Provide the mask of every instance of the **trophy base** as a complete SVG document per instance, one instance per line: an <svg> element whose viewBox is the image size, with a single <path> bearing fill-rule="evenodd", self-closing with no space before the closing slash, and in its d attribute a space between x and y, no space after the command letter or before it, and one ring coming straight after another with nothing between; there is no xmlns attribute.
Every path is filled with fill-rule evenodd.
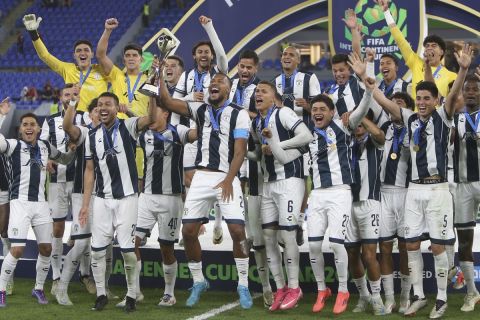
<svg viewBox="0 0 480 320"><path fill-rule="evenodd" d="M151 97L155 97L159 96L159 89L157 86L145 83L138 89L139 92L147 96Z"/></svg>

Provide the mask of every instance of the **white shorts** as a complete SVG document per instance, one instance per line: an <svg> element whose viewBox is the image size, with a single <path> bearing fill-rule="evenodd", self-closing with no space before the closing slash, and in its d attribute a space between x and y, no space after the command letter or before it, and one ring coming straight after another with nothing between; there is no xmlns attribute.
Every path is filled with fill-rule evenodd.
<svg viewBox="0 0 480 320"><path fill-rule="evenodd" d="M303 154L303 162L304 176L306 177L310 176L310 169L312 165L310 154L308 152Z"/></svg>
<svg viewBox="0 0 480 320"><path fill-rule="evenodd" d="M209 219L209 213L217 200L222 215L227 224L240 224L244 225L245 221L245 211L242 191L240 181L236 176L232 182L233 192L233 198L228 202L223 201L221 188L215 189L213 188L224 180L227 174L223 172L214 172L202 170L197 170L193 177L191 185L185 201L182 223L195 223L197 222L208 223Z"/></svg>
<svg viewBox="0 0 480 320"><path fill-rule="evenodd" d="M196 168L195 161L197 153L198 145L197 141L193 143L189 143L185 144L184 149L183 161L184 171L195 170Z"/></svg>
<svg viewBox="0 0 480 320"><path fill-rule="evenodd" d="M353 247L354 246L359 246L362 244L373 244L378 243L379 237L379 221L381 209L380 201L370 199L364 201L354 202L352 205L352 212L349 224L348 223L345 242L345 246Z"/></svg>
<svg viewBox="0 0 480 320"><path fill-rule="evenodd" d="M335 243L344 244L346 233L346 229L351 215L352 205L352 196L350 186L346 185L341 185L328 188L315 189L311 191L309 199L307 226L309 242L319 241L323 241L327 227L329 230L329 241Z"/></svg>
<svg viewBox="0 0 480 320"><path fill-rule="evenodd" d="M429 234L430 241L435 244L453 244L455 240L455 236L453 228L453 205L452 196L449 190L448 182L435 184L418 184L410 183L407 194L405 209L405 240L408 242L414 242L422 240L422 235L426 229Z"/></svg>
<svg viewBox="0 0 480 320"><path fill-rule="evenodd" d="M241 180L245 180L248 179L248 161L249 160L245 159L239 171L239 176Z"/></svg>
<svg viewBox="0 0 480 320"><path fill-rule="evenodd" d="M381 202L380 229L379 242L392 241L396 236L400 241L404 241L404 224L405 200L407 192L407 188L389 185L381 187Z"/></svg>
<svg viewBox="0 0 480 320"><path fill-rule="evenodd" d="M9 201L9 192L7 191L0 191L0 205L7 204Z"/></svg>
<svg viewBox="0 0 480 320"><path fill-rule="evenodd" d="M60 182L56 183L50 183L48 191L48 202L50 209L51 216L54 222L66 220L68 213L69 205L69 201L71 198L73 187L73 182Z"/></svg>
<svg viewBox="0 0 480 320"><path fill-rule="evenodd" d="M26 245L28 233L31 225L35 234L38 243L51 243L52 234L53 228L52 219L50 215L48 202L38 202L15 199L10 201L10 212L8 228L8 235L12 246L24 246ZM37 228L43 225L47 226L49 228ZM43 232L39 232L40 229Z"/></svg>
<svg viewBox="0 0 480 320"><path fill-rule="evenodd" d="M480 204L480 182L469 182L465 183L457 183L457 193L456 198L454 204L455 209L454 224L455 227L460 230L470 229L474 229L476 225L476 221L478 209Z"/></svg>
<svg viewBox="0 0 480 320"><path fill-rule="evenodd" d="M305 187L304 179L293 177L290 178L264 183L261 205L262 228L264 229L273 226L278 226L279 230L285 230L292 231L297 229L298 225L298 219L304 195Z"/></svg>
<svg viewBox="0 0 480 320"><path fill-rule="evenodd" d="M156 223L158 223L158 240L160 244L167 245L172 245L179 240L178 239L180 229L181 217L183 209L183 204L181 195L146 194L146 193L141 193L139 197L138 214L135 235L138 237L143 239L147 233L151 231Z"/></svg>
<svg viewBox="0 0 480 320"><path fill-rule="evenodd" d="M92 210L93 207L94 197L91 198L89 210L89 218L86 224L82 227L79 221L79 213L82 206L83 198L83 194L76 193L72 193L71 197L72 201L72 218L71 233L70 238L73 240L90 238L92 234L91 231L91 225L93 217Z"/></svg>
<svg viewBox="0 0 480 320"><path fill-rule="evenodd" d="M261 206L262 196L248 196L248 208L247 213L248 217L248 221L253 238L253 250L259 250L265 248L265 244L263 236L262 226L261 211Z"/></svg>
<svg viewBox="0 0 480 320"><path fill-rule="evenodd" d="M92 251L98 251L105 250L111 244L115 231L120 248L122 252L133 252L134 248L135 228L137 219L138 207L138 196L135 194L119 199L107 199L96 197L93 204L92 235Z"/></svg>

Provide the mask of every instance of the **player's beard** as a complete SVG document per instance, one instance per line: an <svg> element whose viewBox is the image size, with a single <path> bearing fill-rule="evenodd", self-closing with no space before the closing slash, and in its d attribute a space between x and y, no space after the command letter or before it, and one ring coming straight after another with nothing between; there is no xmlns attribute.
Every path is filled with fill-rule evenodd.
<svg viewBox="0 0 480 320"><path fill-rule="evenodd" d="M210 94L208 100L209 104L213 106L219 106L220 104L225 98L224 96L220 96L216 99L212 99Z"/></svg>

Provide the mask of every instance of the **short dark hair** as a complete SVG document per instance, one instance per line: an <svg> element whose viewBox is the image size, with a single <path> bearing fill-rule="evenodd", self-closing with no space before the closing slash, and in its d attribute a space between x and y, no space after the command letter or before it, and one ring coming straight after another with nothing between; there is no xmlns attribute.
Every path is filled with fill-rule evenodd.
<svg viewBox="0 0 480 320"><path fill-rule="evenodd" d="M242 59L251 59L253 60L255 65L258 65L259 61L259 58L256 52L252 50L247 49L247 50L242 51L239 56L239 61Z"/></svg>
<svg viewBox="0 0 480 320"><path fill-rule="evenodd" d="M74 44L74 52L76 49L76 47L82 44L84 44L90 47L91 51L94 52L92 43L88 40L84 39L79 39L81 40L77 40Z"/></svg>
<svg viewBox="0 0 480 320"><path fill-rule="evenodd" d="M420 90L425 90L430 92L434 98L438 98L439 93L438 90L438 89L435 83L427 81L422 81L418 83L416 87L416 92L418 92Z"/></svg>
<svg viewBox="0 0 480 320"><path fill-rule="evenodd" d="M33 113L31 112L27 112L29 113L24 113L26 114L21 115L20 120L20 124L23 120L23 119L27 118L31 118L35 119L35 120L37 124L38 125L39 125L39 121L37 116Z"/></svg>
<svg viewBox="0 0 480 320"><path fill-rule="evenodd" d="M262 80L258 82L257 86L261 84L269 86L271 88L275 95L275 99L282 101L282 97L278 92L274 84L271 82L264 80Z"/></svg>
<svg viewBox="0 0 480 320"><path fill-rule="evenodd" d="M324 94L319 94L317 95L311 99L310 104L310 106L314 106L312 105L316 103L321 103L321 102L325 103L330 110L334 110L335 108L335 106L331 98L328 96Z"/></svg>
<svg viewBox="0 0 480 320"><path fill-rule="evenodd" d="M226 74L222 72L218 72L212 77L218 76L216 75L221 75L225 77L227 80L228 78L228 82L230 86L231 88L232 86L232 82L229 76Z"/></svg>
<svg viewBox="0 0 480 320"><path fill-rule="evenodd" d="M62 89L60 91L60 95L64 94L63 93L63 90L66 89L73 88L74 84L72 83L66 83Z"/></svg>
<svg viewBox="0 0 480 320"><path fill-rule="evenodd" d="M380 59L380 60L384 58L389 58L393 60L396 66L398 66L399 65L398 60L393 54L387 53L383 53Z"/></svg>
<svg viewBox="0 0 480 320"><path fill-rule="evenodd" d="M404 92L395 92L391 97L391 99L400 99L404 101L408 109L412 110L413 111L415 107L415 102L411 96L408 93Z"/></svg>
<svg viewBox="0 0 480 320"><path fill-rule="evenodd" d="M184 69L184 63L182 58L176 55L171 55L166 58L167 59L169 59L176 60L181 68Z"/></svg>
<svg viewBox="0 0 480 320"><path fill-rule="evenodd" d="M344 63L348 65L348 61L349 61L348 55L343 53L338 53L340 54L336 54L331 58L331 62L332 66L334 64L345 62Z"/></svg>
<svg viewBox="0 0 480 320"><path fill-rule="evenodd" d="M428 43L435 43L439 45L440 47L444 52L445 54L446 48L446 44L444 40L439 36L434 34L426 36L423 42L423 46L424 46ZM443 58L444 54L440 57Z"/></svg>
<svg viewBox="0 0 480 320"><path fill-rule="evenodd" d="M192 55L194 56L196 52L197 48L203 45L208 45L215 59L216 55L213 45L210 41L200 41L196 43L192 49Z"/></svg>
<svg viewBox="0 0 480 320"><path fill-rule="evenodd" d="M98 98L94 98L94 100L93 98L89 104L87 109L90 114L97 106L98 100Z"/></svg>
<svg viewBox="0 0 480 320"><path fill-rule="evenodd" d="M118 106L119 104L119 98L114 93L110 92L104 92L98 96L97 101L98 103L98 99L102 98L103 97L110 97L114 99L116 105Z"/></svg>
<svg viewBox="0 0 480 320"><path fill-rule="evenodd" d="M142 47L139 45L134 43L130 43L125 46L123 50L123 54L124 54L129 50L134 50L138 52L141 57L143 53Z"/></svg>

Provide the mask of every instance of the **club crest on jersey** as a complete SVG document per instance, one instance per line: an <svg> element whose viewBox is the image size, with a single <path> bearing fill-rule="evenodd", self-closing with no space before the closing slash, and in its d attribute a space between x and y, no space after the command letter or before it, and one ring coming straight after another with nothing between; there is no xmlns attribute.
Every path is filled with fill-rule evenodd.
<svg viewBox="0 0 480 320"><path fill-rule="evenodd" d="M296 86L301 86L303 84L303 80L296 80L296 84L295 82Z"/></svg>
<svg viewBox="0 0 480 320"><path fill-rule="evenodd" d="M103 155L101 159L102 160L104 160L106 157L108 160L108 157L116 158L116 155L121 153L117 151L116 151L114 147L112 148L110 148L104 151Z"/></svg>
<svg viewBox="0 0 480 320"><path fill-rule="evenodd" d="M14 236L17 236L18 234L18 228L13 228L12 231Z"/></svg>
<svg viewBox="0 0 480 320"><path fill-rule="evenodd" d="M99 73L97 71L94 75L94 79L96 80L100 80L101 77Z"/></svg>

